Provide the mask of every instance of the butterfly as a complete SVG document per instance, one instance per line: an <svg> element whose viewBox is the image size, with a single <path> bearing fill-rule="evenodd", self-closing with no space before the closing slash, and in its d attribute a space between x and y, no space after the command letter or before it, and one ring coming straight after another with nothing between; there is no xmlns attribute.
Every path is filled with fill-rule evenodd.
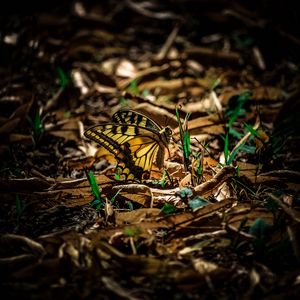
<svg viewBox="0 0 300 300"><path fill-rule="evenodd" d="M83 133L86 137L98 143L108 150L114 155L118 162L118 169L122 179L127 180L134 180L141 181L149 177L151 172L153 161L160 170L163 167L165 151L168 147L172 134L172 130L168 127L162 127L150 118L136 111L128 109L123 109L116 112L112 117L112 122L101 124L89 128Z"/></svg>

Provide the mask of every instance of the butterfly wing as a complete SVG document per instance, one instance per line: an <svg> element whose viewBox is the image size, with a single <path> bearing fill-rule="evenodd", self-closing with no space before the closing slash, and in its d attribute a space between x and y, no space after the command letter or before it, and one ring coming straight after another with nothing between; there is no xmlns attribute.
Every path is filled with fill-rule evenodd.
<svg viewBox="0 0 300 300"><path fill-rule="evenodd" d="M112 119L114 123L127 124L136 125L136 126L148 128L154 131L156 131L160 132L162 129L160 125L155 122L151 119L144 115L135 111L127 109L123 109L118 111L112 116Z"/></svg>
<svg viewBox="0 0 300 300"><path fill-rule="evenodd" d="M133 110L127 109L123 109L118 111L112 116L113 122L123 124L129 124L138 126L138 129L142 127L148 129L153 132L160 136L159 140L164 144L160 146L162 147L166 147L167 148L170 141L172 135L172 131L168 126L164 128L163 128L158 124L150 118L140 113ZM159 162L162 159L158 159ZM161 163L157 164L161 166Z"/></svg>
<svg viewBox="0 0 300 300"><path fill-rule="evenodd" d="M121 170L121 175L123 175L126 180L133 180L134 178L141 180L145 173L149 174L152 168L152 164L157 155L159 150L164 151L165 147L162 143L160 133L149 128L141 127L136 125L108 123L106 124L94 126L86 130L84 134L88 138L100 144L112 153L113 153L118 161L118 166Z"/></svg>
<svg viewBox="0 0 300 300"><path fill-rule="evenodd" d="M125 179L131 179L136 178L140 180L149 177L154 159L157 155L158 151L160 147L158 142L155 136L151 135L146 131L146 134L137 136L125 143L122 147L126 153L131 153L126 158L121 160L118 166L122 171L122 174L125 175Z"/></svg>

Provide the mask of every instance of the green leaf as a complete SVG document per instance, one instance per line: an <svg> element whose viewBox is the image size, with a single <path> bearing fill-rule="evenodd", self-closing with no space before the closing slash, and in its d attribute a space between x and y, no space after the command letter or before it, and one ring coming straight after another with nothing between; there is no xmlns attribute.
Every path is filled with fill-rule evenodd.
<svg viewBox="0 0 300 300"><path fill-rule="evenodd" d="M242 134L237 131L234 129L230 127L229 130L229 134L233 137L237 139L241 139L242 138Z"/></svg>
<svg viewBox="0 0 300 300"><path fill-rule="evenodd" d="M58 67L57 70L60 82L61 87L64 89L66 88L69 83L70 79L69 78L65 72L61 67Z"/></svg>
<svg viewBox="0 0 300 300"><path fill-rule="evenodd" d="M123 189L119 189L116 194L112 197L111 202L112 206L116 200L116 198L118 195L122 190Z"/></svg>
<svg viewBox="0 0 300 300"><path fill-rule="evenodd" d="M255 137L260 138L260 136L258 132L253 127L246 123L244 123L245 126L248 131Z"/></svg>
<svg viewBox="0 0 300 300"><path fill-rule="evenodd" d="M16 208L17 216L20 217L23 211L24 207L23 203L19 196L19 194L16 194Z"/></svg>
<svg viewBox="0 0 300 300"><path fill-rule="evenodd" d="M231 164L233 161L236 155L244 145L245 144L241 144L240 146L234 149L234 150L230 155L227 161L226 165L231 165Z"/></svg>
<svg viewBox="0 0 300 300"><path fill-rule="evenodd" d="M95 199L99 199L100 201L101 197L99 187L97 183L96 179L93 172L91 170L88 174L89 180L93 195L94 195Z"/></svg>
<svg viewBox="0 0 300 300"><path fill-rule="evenodd" d="M133 209L134 211L134 207L132 202L130 201L125 201L124 205L128 207L128 209L132 211Z"/></svg>
<svg viewBox="0 0 300 300"><path fill-rule="evenodd" d="M101 200L97 199L94 199L94 200L90 202L90 207L91 207L97 210L104 208L104 205Z"/></svg>
<svg viewBox="0 0 300 300"><path fill-rule="evenodd" d="M174 205L167 203L165 203L161 210L161 212L168 215L176 212L177 209L176 208Z"/></svg>
<svg viewBox="0 0 300 300"><path fill-rule="evenodd" d="M264 204L265 208L269 211L274 212L278 211L279 207L278 203L270 197L270 198L267 199Z"/></svg>
<svg viewBox="0 0 300 300"><path fill-rule="evenodd" d="M121 179L122 170L119 168L117 168L116 173L114 175L116 180L118 181L122 180Z"/></svg>
<svg viewBox="0 0 300 300"><path fill-rule="evenodd" d="M128 99L126 99L126 98L122 96L122 97L119 98L119 103L123 106L127 106L128 104Z"/></svg>
<svg viewBox="0 0 300 300"><path fill-rule="evenodd" d="M221 82L221 78L219 77L215 79L214 79L210 85L210 90L212 91L216 89L220 84Z"/></svg>
<svg viewBox="0 0 300 300"><path fill-rule="evenodd" d="M209 204L209 202L203 198L202 198L198 196L194 198L188 202L189 207L194 210L195 209L200 207L205 206Z"/></svg>
<svg viewBox="0 0 300 300"><path fill-rule="evenodd" d="M185 199L193 196L193 193L191 189L185 187L185 188L182 189L176 192L176 195L180 197L181 199Z"/></svg>
<svg viewBox="0 0 300 300"><path fill-rule="evenodd" d="M260 239L264 240L268 239L271 233L272 227L271 225L267 223L264 219L260 218L257 218L252 224L249 230L249 234L253 235L254 236L258 239Z"/></svg>
<svg viewBox="0 0 300 300"><path fill-rule="evenodd" d="M230 117L228 122L227 127L231 127L232 125L236 120L244 111L243 109L242 109L245 104L250 98L251 94L249 91L246 91L237 96L232 97L229 102L229 107L226 112L226 116Z"/></svg>
<svg viewBox="0 0 300 300"><path fill-rule="evenodd" d="M196 173L198 177L201 177L203 173L203 168L201 158L201 156L199 156L198 158L197 156L196 163Z"/></svg>
<svg viewBox="0 0 300 300"><path fill-rule="evenodd" d="M104 207L104 203L101 197L101 195L100 190L93 172L92 171L88 172L86 171L87 178L91 188L92 193L94 197L94 199L95 200L91 201L90 206L94 208L99 209Z"/></svg>
<svg viewBox="0 0 300 300"><path fill-rule="evenodd" d="M253 145L242 144L240 150L246 153L253 154L255 153L256 149L257 148Z"/></svg>
<svg viewBox="0 0 300 300"><path fill-rule="evenodd" d="M184 125L185 123L184 129L179 115L179 111L177 107L176 110L176 116L179 127L180 137L182 148L184 160L184 166L187 171L190 163L189 160L191 152L190 147L190 135L188 129L188 120L190 116L190 113L187 113L185 118Z"/></svg>
<svg viewBox="0 0 300 300"><path fill-rule="evenodd" d="M34 125L34 131L36 136L39 137L40 137L43 132L43 126L40 113L38 110L35 116Z"/></svg>
<svg viewBox="0 0 300 300"><path fill-rule="evenodd" d="M134 237L140 234L140 230L137 228L125 227L124 230L124 235L128 236L129 237Z"/></svg>
<svg viewBox="0 0 300 300"><path fill-rule="evenodd" d="M129 90L131 94L136 95L138 95L139 94L138 81L139 80L135 79L131 81L129 86Z"/></svg>
<svg viewBox="0 0 300 300"><path fill-rule="evenodd" d="M143 98L147 98L150 94L150 90L148 89L144 89L142 92L142 96Z"/></svg>
<svg viewBox="0 0 300 300"><path fill-rule="evenodd" d="M188 131L187 132L187 128L185 132L184 130L183 137L183 145L185 158L188 160L190 155L190 135Z"/></svg>
<svg viewBox="0 0 300 300"><path fill-rule="evenodd" d="M34 117L34 119L30 118L30 116L28 116L26 117L28 121L29 122L32 129L33 135L33 137L35 145L37 144L41 137L44 132L44 128L43 125L42 120L39 109L38 109Z"/></svg>
<svg viewBox="0 0 300 300"><path fill-rule="evenodd" d="M229 135L227 131L225 136L224 143L224 150L225 164L228 165L229 151Z"/></svg>

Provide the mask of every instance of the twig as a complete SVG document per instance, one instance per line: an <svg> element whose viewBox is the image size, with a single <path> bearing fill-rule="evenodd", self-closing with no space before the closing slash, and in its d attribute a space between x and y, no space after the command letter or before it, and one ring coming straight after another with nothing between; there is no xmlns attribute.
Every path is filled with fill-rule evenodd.
<svg viewBox="0 0 300 300"><path fill-rule="evenodd" d="M165 59L169 52L178 34L179 30L181 26L181 22L178 22L175 26L172 31L169 35L167 39L157 55L156 55L155 59L157 60L161 60Z"/></svg>
<svg viewBox="0 0 300 300"><path fill-rule="evenodd" d="M217 188L227 180L233 176L235 172L235 168L231 166L227 166L222 169L211 179L199 185L194 188L194 195L198 195L202 196L208 193Z"/></svg>

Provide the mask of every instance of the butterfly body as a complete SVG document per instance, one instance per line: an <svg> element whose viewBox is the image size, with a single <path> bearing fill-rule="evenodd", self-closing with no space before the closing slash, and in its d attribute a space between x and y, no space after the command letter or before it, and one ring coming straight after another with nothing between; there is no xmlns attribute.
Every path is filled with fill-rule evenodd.
<svg viewBox="0 0 300 300"><path fill-rule="evenodd" d="M138 180L140 181L149 176L154 161L158 168L162 168L164 160L164 155L170 141L172 132L169 127L163 128L153 120L140 113L130 110L121 110L112 115L112 122L98 125L88 128L84 133L86 137L100 144L112 153L116 158L118 162L118 167L125 180Z"/></svg>

